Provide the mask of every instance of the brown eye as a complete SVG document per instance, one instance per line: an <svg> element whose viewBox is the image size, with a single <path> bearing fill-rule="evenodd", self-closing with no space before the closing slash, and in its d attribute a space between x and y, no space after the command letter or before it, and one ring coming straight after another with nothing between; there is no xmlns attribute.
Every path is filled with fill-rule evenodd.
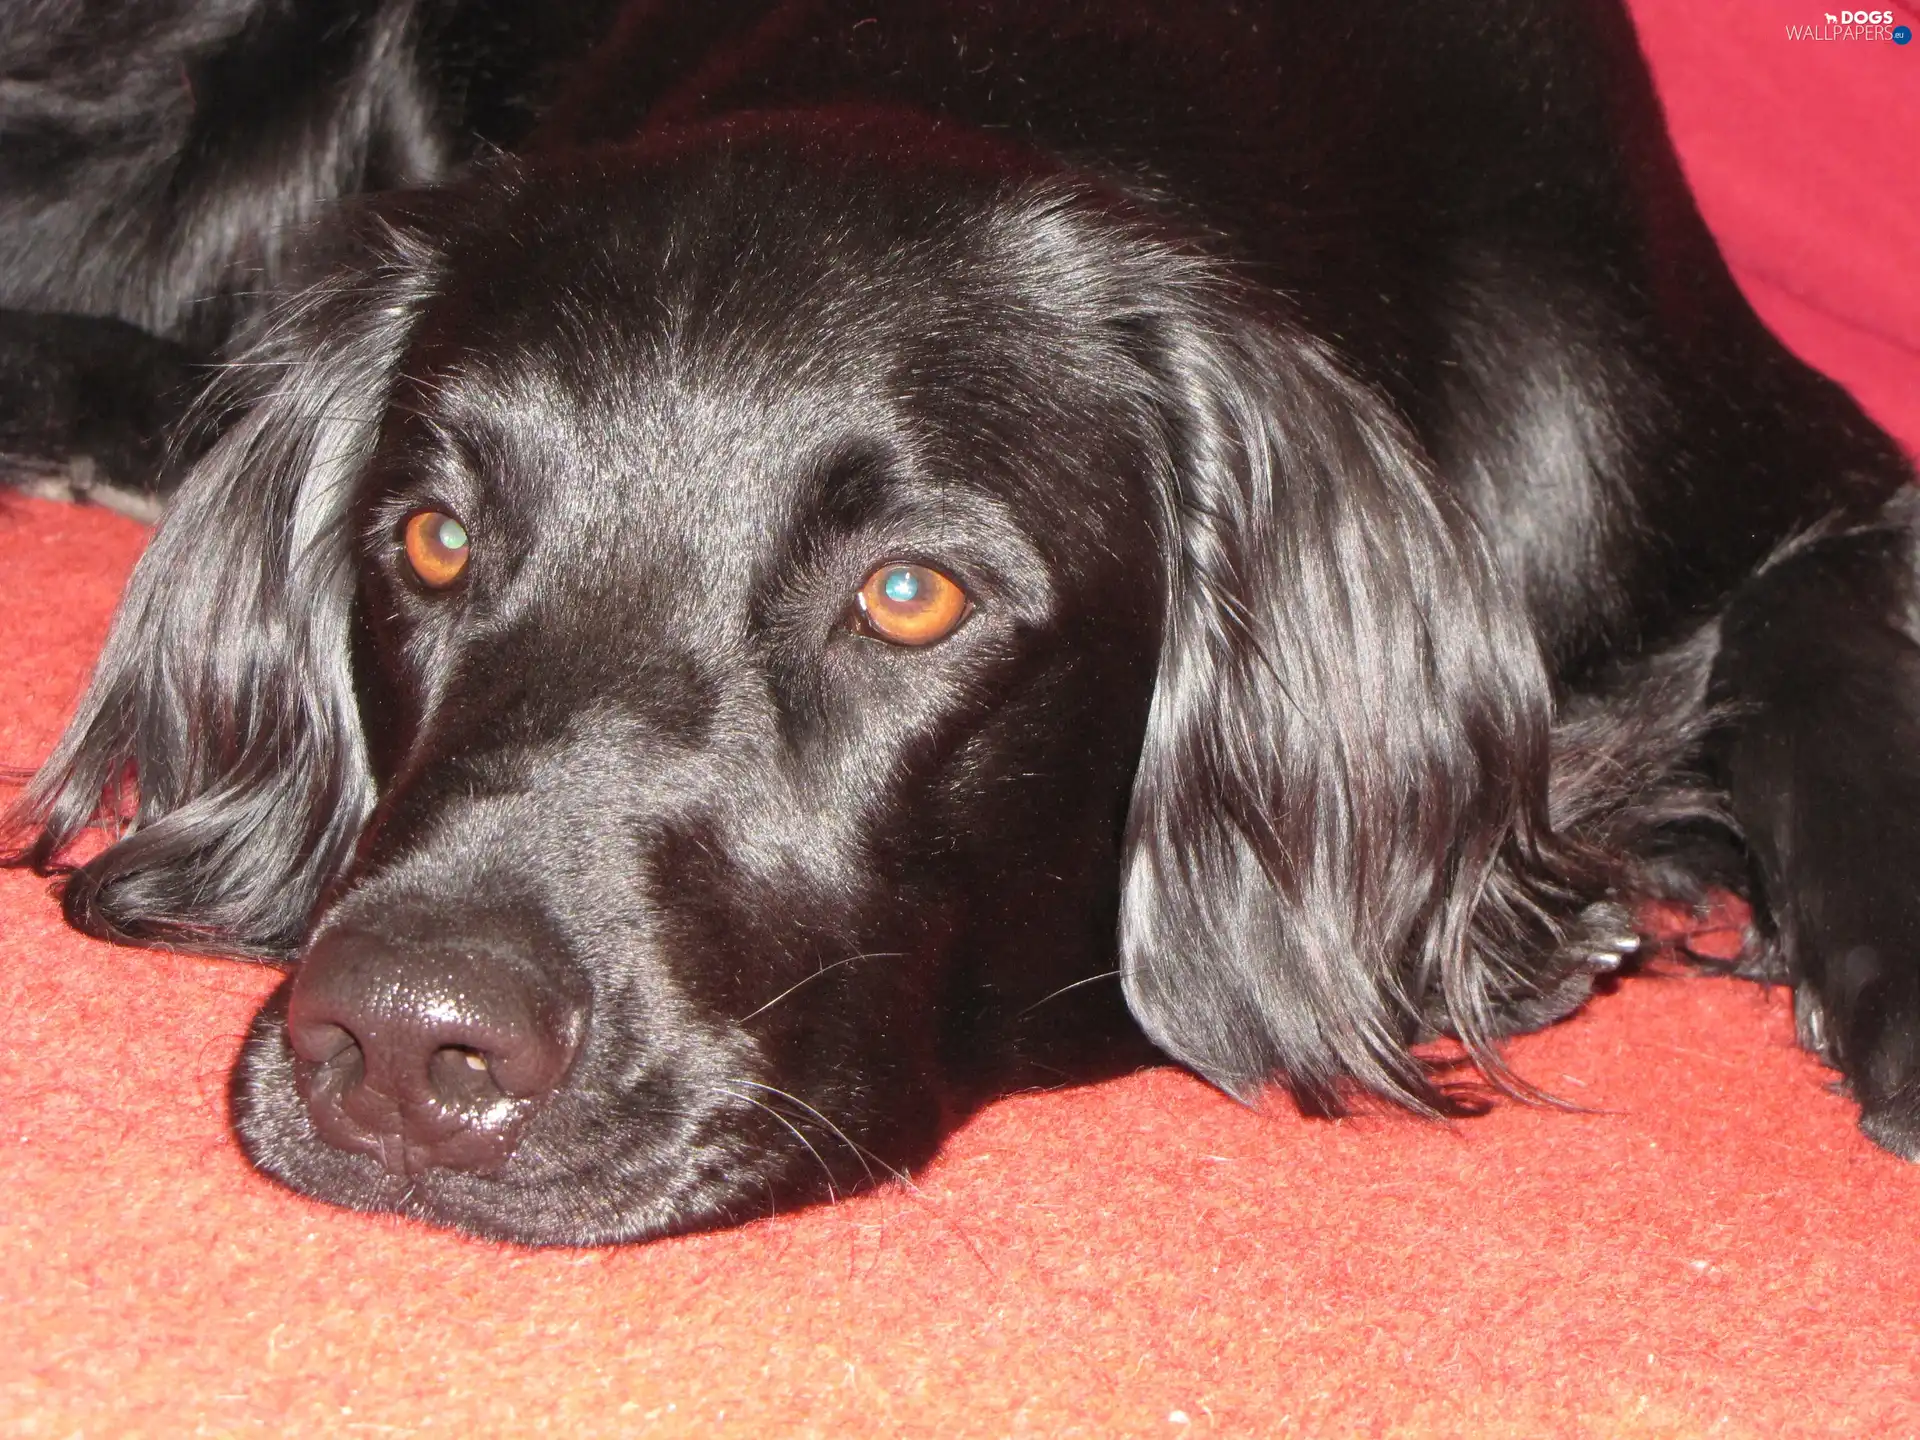
<svg viewBox="0 0 1920 1440"><path fill-rule="evenodd" d="M877 636L899 646L925 646L949 636L966 616L970 608L968 598L959 585L936 570L916 564L894 563L877 568L862 585L856 598L867 625Z"/></svg>
<svg viewBox="0 0 1920 1440"><path fill-rule="evenodd" d="M404 546L409 563L417 576L427 586L438 589L452 584L463 573L469 558L470 545L468 533L462 523L452 515L437 511L422 511L410 517L404 526Z"/></svg>

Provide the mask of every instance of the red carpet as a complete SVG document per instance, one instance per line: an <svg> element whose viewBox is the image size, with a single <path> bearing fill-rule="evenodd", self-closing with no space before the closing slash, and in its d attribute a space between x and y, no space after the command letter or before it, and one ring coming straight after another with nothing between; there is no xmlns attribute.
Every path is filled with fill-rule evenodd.
<svg viewBox="0 0 1920 1440"><path fill-rule="evenodd" d="M223 1127L224 1078L245 1020L274 977L245 966L98 946L64 931L38 881L0 875L0 1433L25 1435L358 1434L1686 1436L1920 1436L1920 1173L1871 1148L1818 1066L1795 1050L1784 997L1734 982L1641 978L1513 1052L1522 1072L1593 1113L1502 1108L1450 1129L1387 1118L1334 1124L1243 1110L1176 1072L996 1105L966 1128L912 1190L898 1189L736 1231L612 1252L522 1252L318 1207L250 1174ZM1707 212L1770 320L1920 449L1920 46L1789 42L1784 23L1820 23L1820 1L1646 0L1645 31ZM142 534L111 515L8 501L0 523L0 763L35 759L57 733Z"/></svg>

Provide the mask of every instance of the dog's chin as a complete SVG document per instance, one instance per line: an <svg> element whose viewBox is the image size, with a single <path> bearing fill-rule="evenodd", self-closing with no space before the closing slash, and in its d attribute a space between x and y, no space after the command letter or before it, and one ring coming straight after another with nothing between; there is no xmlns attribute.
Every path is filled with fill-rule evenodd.
<svg viewBox="0 0 1920 1440"><path fill-rule="evenodd" d="M532 1134L492 1173L476 1174L434 1167L412 1174L394 1174L372 1155L343 1151L321 1140L298 1091L285 1018L289 985L283 985L255 1018L231 1078L229 1098L233 1127L248 1158L261 1173L303 1195L354 1211L395 1214L479 1237L532 1246L602 1246L739 1224L837 1193L788 1158L747 1142L719 1110L703 1124L675 1126L672 1134L651 1136L595 1127L582 1116L577 1128L597 1130L591 1150L572 1166L557 1157L564 1144Z"/></svg>

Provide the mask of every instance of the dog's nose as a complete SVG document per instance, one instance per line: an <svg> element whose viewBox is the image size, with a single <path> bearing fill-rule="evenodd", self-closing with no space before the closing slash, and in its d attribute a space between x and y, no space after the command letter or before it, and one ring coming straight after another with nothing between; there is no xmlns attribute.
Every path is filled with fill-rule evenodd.
<svg viewBox="0 0 1920 1440"><path fill-rule="evenodd" d="M420 945L355 931L338 931L320 938L302 961L289 994L288 1024L297 1085L320 1138L338 1149L372 1155L391 1173L411 1176L433 1167L487 1174L505 1164L533 1112L561 1086L585 1028L585 1008L515 945L494 940Z"/></svg>

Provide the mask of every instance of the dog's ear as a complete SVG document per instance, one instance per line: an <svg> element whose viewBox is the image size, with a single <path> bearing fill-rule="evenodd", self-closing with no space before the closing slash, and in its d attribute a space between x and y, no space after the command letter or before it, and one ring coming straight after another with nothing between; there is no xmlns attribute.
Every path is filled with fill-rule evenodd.
<svg viewBox="0 0 1920 1440"><path fill-rule="evenodd" d="M1477 527L1437 483L1413 436L1388 403L1269 301L1218 284L1186 287L1130 326L1165 418L1168 599L1158 678L1129 818L1121 923L1123 985L1134 1014L1160 1046L1228 1091L1246 1097L1277 1080L1307 1109L1338 1112L1350 1082L1417 1109L1453 1108L1408 1046L1434 1028L1454 1031L1490 1069L1502 1011L1548 1004L1563 978L1526 969L1549 962L1566 896L1546 815L1552 702L1543 661L1517 601L1497 576Z"/></svg>
<svg viewBox="0 0 1920 1440"><path fill-rule="evenodd" d="M64 872L63 903L70 923L100 937L246 955L282 955L297 945L316 895L349 854L371 801L371 785L348 663L354 575L344 516L356 473L373 444L389 384L433 265L429 246L406 229L366 215L339 248L357 258L287 302L232 368L215 403L238 418L188 477L132 576L92 680L65 735L9 817L8 829L27 838L9 858L47 873ZM104 817L116 837L101 853L67 870L62 859L84 831Z"/></svg>

